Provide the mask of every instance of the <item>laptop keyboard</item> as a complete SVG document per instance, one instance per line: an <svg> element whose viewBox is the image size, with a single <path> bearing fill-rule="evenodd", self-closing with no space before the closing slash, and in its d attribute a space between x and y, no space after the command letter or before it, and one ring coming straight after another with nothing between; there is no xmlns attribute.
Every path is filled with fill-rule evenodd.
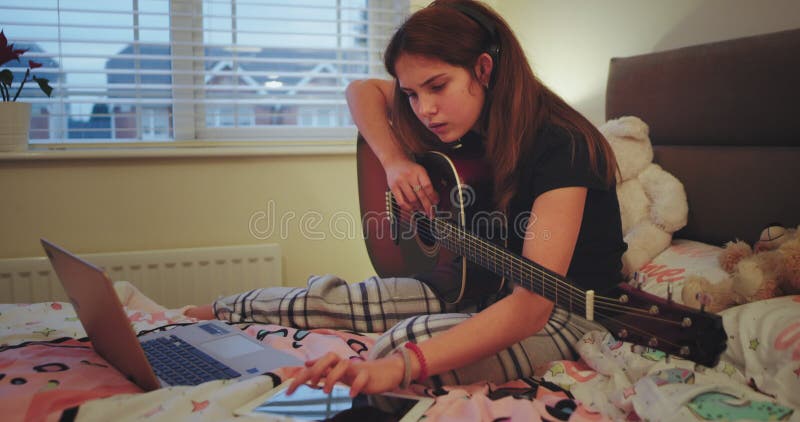
<svg viewBox="0 0 800 422"><path fill-rule="evenodd" d="M174 335L145 341L141 343L146 355L156 375L170 385L197 385L211 380L236 378L242 375Z"/></svg>

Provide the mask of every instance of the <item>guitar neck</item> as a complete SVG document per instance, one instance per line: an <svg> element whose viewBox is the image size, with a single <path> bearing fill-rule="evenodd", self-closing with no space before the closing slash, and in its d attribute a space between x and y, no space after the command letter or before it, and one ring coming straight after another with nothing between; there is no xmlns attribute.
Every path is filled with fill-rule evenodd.
<svg viewBox="0 0 800 422"><path fill-rule="evenodd" d="M595 320L614 334L617 338L654 348L683 357L708 366L715 366L725 346L726 335L721 317L692 309L638 290L625 283L620 283L613 289L618 298L594 297L594 291L581 289L572 285L561 276L524 257L514 254L463 229L444 219L434 218L431 222L438 242L446 248L500 276L550 300L557 306L572 313L582 313L587 320Z"/></svg>

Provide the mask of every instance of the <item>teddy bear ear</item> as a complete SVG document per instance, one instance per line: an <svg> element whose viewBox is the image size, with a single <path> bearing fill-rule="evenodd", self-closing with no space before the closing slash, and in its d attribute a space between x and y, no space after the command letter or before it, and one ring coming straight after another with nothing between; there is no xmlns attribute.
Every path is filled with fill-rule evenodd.
<svg viewBox="0 0 800 422"><path fill-rule="evenodd" d="M645 134L649 134L649 126L640 118L636 116L628 115L630 116L624 116L619 119L620 123L630 128L634 128L645 132Z"/></svg>
<svg viewBox="0 0 800 422"><path fill-rule="evenodd" d="M613 119L605 122L596 128L607 138L614 136L618 136L617 134L620 130L618 127L619 119Z"/></svg>
<svg viewBox="0 0 800 422"><path fill-rule="evenodd" d="M789 232L786 228L779 223L771 223L770 225L763 229L758 240L755 245L755 250L760 252L761 251L776 249L782 243L786 241L791 234Z"/></svg>
<svg viewBox="0 0 800 422"><path fill-rule="evenodd" d="M782 236L786 233L787 229L779 222L772 222L765 226L761 233L760 240L773 240L778 237Z"/></svg>
<svg viewBox="0 0 800 422"><path fill-rule="evenodd" d="M634 138L640 140L649 140L649 126L643 121L639 118L635 116L625 116L620 119L622 124L626 131L626 136Z"/></svg>
<svg viewBox="0 0 800 422"><path fill-rule="evenodd" d="M609 120L598 128L603 135L607 137L616 137L634 139L634 140L643 141L647 140L649 142L649 126L636 116L624 116L617 119Z"/></svg>

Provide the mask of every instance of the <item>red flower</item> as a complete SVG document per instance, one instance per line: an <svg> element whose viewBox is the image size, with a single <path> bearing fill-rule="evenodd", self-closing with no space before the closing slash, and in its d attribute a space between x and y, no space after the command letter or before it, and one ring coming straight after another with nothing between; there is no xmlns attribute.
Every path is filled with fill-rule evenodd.
<svg viewBox="0 0 800 422"><path fill-rule="evenodd" d="M25 73L15 92L12 91L12 85L14 81L14 75L12 71L8 69L4 69L0 70L0 94L3 102L16 101L20 94L25 83L29 81L29 77L38 84L39 88L49 97L51 95L52 89L48 79L31 76L31 70L42 67L43 64L35 61L29 60L28 65ZM29 50L26 49L15 49L13 44L9 44L4 32L0 29L0 66L14 60L20 61L19 57Z"/></svg>
<svg viewBox="0 0 800 422"><path fill-rule="evenodd" d="M15 59L19 62L19 56L26 52L28 50L22 49L15 49L13 44L8 45L8 41L2 30L0 30L0 66L10 61Z"/></svg>

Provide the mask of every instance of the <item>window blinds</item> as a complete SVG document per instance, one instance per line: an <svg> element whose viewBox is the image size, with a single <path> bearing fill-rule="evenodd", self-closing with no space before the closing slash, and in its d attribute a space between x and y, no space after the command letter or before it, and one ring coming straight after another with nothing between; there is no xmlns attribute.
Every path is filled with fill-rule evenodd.
<svg viewBox="0 0 800 422"><path fill-rule="evenodd" d="M409 10L408 1L376 0L58 0L3 0L0 4L0 27L14 47L28 49L19 62L7 63L19 82L30 60L44 64L32 73L50 80L54 89L51 99L44 96L33 83L26 84L19 100L32 102L31 143L121 143L210 140L221 141L234 140L351 139L355 132L344 98L344 87L354 79L384 76L381 55L387 41Z"/></svg>

